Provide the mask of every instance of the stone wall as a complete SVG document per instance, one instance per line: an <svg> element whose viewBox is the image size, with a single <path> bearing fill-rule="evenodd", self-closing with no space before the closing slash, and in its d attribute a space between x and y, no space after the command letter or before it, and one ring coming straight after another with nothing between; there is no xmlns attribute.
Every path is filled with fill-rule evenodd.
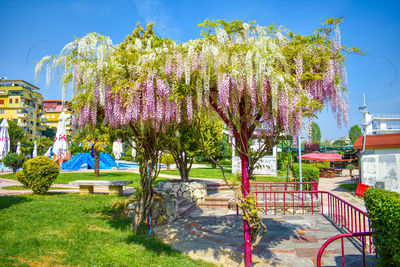
<svg viewBox="0 0 400 267"><path fill-rule="evenodd" d="M157 226L166 224L171 222L176 219L178 214L178 210L177 203L175 195L168 192L164 192L163 190L159 190L155 189L154 191L153 204L152 214L153 218L153 225ZM129 217L134 218L135 216L135 211L136 203L132 201L127 207L125 212Z"/></svg>
<svg viewBox="0 0 400 267"><path fill-rule="evenodd" d="M196 202L203 201L204 199L207 195L207 187L206 183L194 181L195 182L161 182L158 184L158 188L159 188L166 192L170 192L172 194L177 198L183 198L187 200L187 202L192 203Z"/></svg>

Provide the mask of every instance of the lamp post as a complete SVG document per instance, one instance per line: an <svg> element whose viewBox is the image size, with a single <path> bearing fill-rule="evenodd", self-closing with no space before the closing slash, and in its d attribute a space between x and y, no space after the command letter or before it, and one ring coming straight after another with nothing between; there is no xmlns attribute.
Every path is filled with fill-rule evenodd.
<svg viewBox="0 0 400 267"><path fill-rule="evenodd" d="M299 134L298 139L298 145L299 161L299 175L300 187L300 191L302 191L302 168L301 151L301 138Z"/></svg>

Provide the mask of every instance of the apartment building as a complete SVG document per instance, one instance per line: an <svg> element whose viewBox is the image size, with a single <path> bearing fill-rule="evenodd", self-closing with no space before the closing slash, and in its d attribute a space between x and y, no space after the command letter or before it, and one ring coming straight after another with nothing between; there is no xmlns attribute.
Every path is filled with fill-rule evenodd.
<svg viewBox="0 0 400 267"><path fill-rule="evenodd" d="M44 113L43 116L44 120L44 124L48 127L52 127L57 128L59 120L59 116L63 111L67 118L66 123L66 127L67 135L71 135L71 118L72 120L71 110L68 106L68 103L64 103L64 107L61 100L44 100L43 103L43 109Z"/></svg>
<svg viewBox="0 0 400 267"><path fill-rule="evenodd" d="M42 95L38 92L39 88L29 83L22 80L8 80L2 79L0 82L0 119L6 118L6 119L15 121L20 126L21 126L26 133L30 141L42 136L42 133L45 129L42 123L42 117L43 113L42 108L43 99Z"/></svg>

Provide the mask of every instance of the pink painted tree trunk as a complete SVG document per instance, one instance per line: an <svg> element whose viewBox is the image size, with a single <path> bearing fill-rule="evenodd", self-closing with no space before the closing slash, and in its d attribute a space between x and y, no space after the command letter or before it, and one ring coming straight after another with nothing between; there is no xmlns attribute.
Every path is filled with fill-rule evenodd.
<svg viewBox="0 0 400 267"><path fill-rule="evenodd" d="M245 266L247 267L252 266L252 260L251 241L252 243L249 223L245 220L243 220L244 236L244 250ZM243 197L246 198L249 193L250 187L248 172L248 158L246 154L242 153L240 153L241 160L242 182L242 189ZM247 137L242 135L241 150L246 153L247 153L248 148L247 147L248 144ZM242 127L242 133L244 129Z"/></svg>

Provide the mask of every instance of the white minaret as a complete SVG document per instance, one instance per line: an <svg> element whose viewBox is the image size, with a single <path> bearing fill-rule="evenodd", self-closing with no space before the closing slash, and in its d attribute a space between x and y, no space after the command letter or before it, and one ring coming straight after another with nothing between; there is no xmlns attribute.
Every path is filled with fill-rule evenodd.
<svg viewBox="0 0 400 267"><path fill-rule="evenodd" d="M365 94L363 94L363 106L361 107L359 107L359 109L364 116L364 121L362 124L363 127L365 131L365 135L369 135L373 134L373 127L372 123L373 119L372 115L370 114L366 106L365 99Z"/></svg>

